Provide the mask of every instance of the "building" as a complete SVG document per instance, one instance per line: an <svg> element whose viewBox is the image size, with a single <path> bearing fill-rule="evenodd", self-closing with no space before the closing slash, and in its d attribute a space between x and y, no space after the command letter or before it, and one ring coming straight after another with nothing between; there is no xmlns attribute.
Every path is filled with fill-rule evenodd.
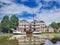
<svg viewBox="0 0 60 45"><path fill-rule="evenodd" d="M33 32L35 31L38 32L46 32L47 28L45 24L45 22L41 21L39 21L35 20L30 23L26 20L22 20L19 22L18 31L23 32L25 32L29 30Z"/></svg>
<svg viewBox="0 0 60 45"><path fill-rule="evenodd" d="M46 22L34 20L34 22L32 21L31 23L32 31L34 31L34 27L35 27L35 31L38 32L44 32L46 31L43 31L47 29L45 23ZM35 25L34 26L34 24L35 24Z"/></svg>
<svg viewBox="0 0 60 45"><path fill-rule="evenodd" d="M56 32L60 32L60 23L56 23L58 24L58 31Z"/></svg>
<svg viewBox="0 0 60 45"><path fill-rule="evenodd" d="M52 32L53 34L54 30L51 26L50 26L47 27L47 32Z"/></svg>
<svg viewBox="0 0 60 45"><path fill-rule="evenodd" d="M59 27L57 32L60 32L60 28Z"/></svg>
<svg viewBox="0 0 60 45"><path fill-rule="evenodd" d="M21 20L19 23L18 30L21 32L26 32L24 31L29 30L29 22L26 20Z"/></svg>

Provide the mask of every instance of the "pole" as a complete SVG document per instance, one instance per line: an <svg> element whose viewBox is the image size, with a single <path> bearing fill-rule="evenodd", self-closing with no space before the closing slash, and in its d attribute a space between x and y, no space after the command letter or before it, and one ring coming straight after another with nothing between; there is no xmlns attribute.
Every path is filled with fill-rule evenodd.
<svg viewBox="0 0 60 45"><path fill-rule="evenodd" d="M33 23L34 29L33 29L35 32L35 25L34 14L34 8L33 10Z"/></svg>

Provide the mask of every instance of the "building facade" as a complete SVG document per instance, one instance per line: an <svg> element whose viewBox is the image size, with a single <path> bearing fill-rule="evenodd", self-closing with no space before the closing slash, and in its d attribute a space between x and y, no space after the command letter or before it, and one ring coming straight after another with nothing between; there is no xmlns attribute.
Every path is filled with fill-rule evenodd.
<svg viewBox="0 0 60 45"><path fill-rule="evenodd" d="M47 32L52 32L53 34L54 30L51 26L50 26L47 27Z"/></svg>
<svg viewBox="0 0 60 45"><path fill-rule="evenodd" d="M29 30L29 22L26 20L21 20L19 23L18 30L22 32L26 32L24 31Z"/></svg>
<svg viewBox="0 0 60 45"><path fill-rule="evenodd" d="M45 23L46 22L40 21L34 20L36 21L32 21L31 23L32 31L34 31L34 27L35 27L35 31L38 32L45 32L47 29ZM34 26L34 24L35 24L35 25Z"/></svg>
<svg viewBox="0 0 60 45"><path fill-rule="evenodd" d="M25 32L29 30L33 32L35 31L38 32L46 32L47 30L47 25L46 27L45 22L41 21L39 21L35 20L29 23L27 20L22 20L19 22L18 31L23 32Z"/></svg>

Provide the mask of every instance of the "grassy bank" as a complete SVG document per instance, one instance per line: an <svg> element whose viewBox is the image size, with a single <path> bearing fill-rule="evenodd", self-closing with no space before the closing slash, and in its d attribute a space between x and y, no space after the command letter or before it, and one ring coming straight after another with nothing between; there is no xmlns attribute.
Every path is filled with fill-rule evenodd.
<svg viewBox="0 0 60 45"><path fill-rule="evenodd" d="M27 34L27 36L32 36L32 35L42 35L42 36L54 36L54 37L60 37L60 33L41 33L41 34L32 34L32 35L31 34ZM16 35L22 35L22 34L16 34ZM14 34L15 35L15 34ZM23 35L24 35L24 34Z"/></svg>
<svg viewBox="0 0 60 45"><path fill-rule="evenodd" d="M6 34L0 34L0 37L4 36L5 37L9 37L14 35L12 34L4 33Z"/></svg>
<svg viewBox="0 0 60 45"><path fill-rule="evenodd" d="M46 36L50 36L48 35L56 37L60 37L60 33L43 33L40 35Z"/></svg>

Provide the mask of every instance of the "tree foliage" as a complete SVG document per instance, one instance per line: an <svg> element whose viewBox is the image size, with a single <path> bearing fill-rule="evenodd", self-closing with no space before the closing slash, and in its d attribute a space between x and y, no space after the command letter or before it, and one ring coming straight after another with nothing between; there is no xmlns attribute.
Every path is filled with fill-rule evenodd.
<svg viewBox="0 0 60 45"><path fill-rule="evenodd" d="M17 29L19 22L18 16L17 18L15 15L12 15L10 18L6 15L5 15L2 20L0 26L5 32L6 32L10 31L11 27L13 29Z"/></svg>
<svg viewBox="0 0 60 45"><path fill-rule="evenodd" d="M2 20L1 22L1 26L3 30L7 30L6 31L10 29L9 21L9 17L6 15L5 15Z"/></svg>
<svg viewBox="0 0 60 45"><path fill-rule="evenodd" d="M16 15L12 15L10 19L10 22L11 28L16 29L17 29L19 22L18 16L17 18Z"/></svg>
<svg viewBox="0 0 60 45"><path fill-rule="evenodd" d="M0 21L0 30L2 30L1 23Z"/></svg>
<svg viewBox="0 0 60 45"><path fill-rule="evenodd" d="M52 22L51 25L52 28L57 29L58 29L58 24L56 22Z"/></svg>

